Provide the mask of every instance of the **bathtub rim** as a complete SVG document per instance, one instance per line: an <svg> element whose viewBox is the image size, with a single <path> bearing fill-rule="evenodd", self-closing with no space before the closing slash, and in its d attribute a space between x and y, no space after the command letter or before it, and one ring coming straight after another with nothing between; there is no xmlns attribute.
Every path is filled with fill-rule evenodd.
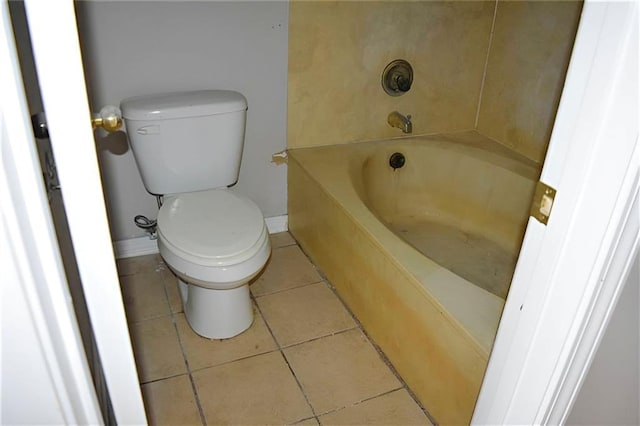
<svg viewBox="0 0 640 426"><path fill-rule="evenodd" d="M408 276L421 293L445 312L449 314L451 319L456 325L473 343L477 351L488 359L495 337L505 301L448 270L423 255L387 228L366 206L352 184L347 185L343 182L352 182L349 172L348 155L332 155L335 150L354 149L361 150L361 155L374 150L379 144L406 143L408 138L400 138L353 144L330 145L317 147L308 147L289 150L292 160L297 162L304 172L320 186L325 194L341 206L352 221L366 233L379 248L390 253L391 262L398 271ZM470 142L459 145L463 149L486 150ZM422 137L418 136L410 139L428 142L438 139L433 136ZM492 154L501 156L499 152L488 151Z"/></svg>

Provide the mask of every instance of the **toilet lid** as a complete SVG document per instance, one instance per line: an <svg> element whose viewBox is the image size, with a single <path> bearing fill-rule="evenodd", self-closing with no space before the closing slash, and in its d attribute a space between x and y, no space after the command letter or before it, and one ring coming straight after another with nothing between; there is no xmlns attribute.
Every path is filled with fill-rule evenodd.
<svg viewBox="0 0 640 426"><path fill-rule="evenodd" d="M250 200L222 189L183 194L167 197L158 214L157 225L160 236L175 249L188 255L197 257L202 262L215 265L229 265L243 261L253 256L260 247L259 241L265 229L264 219L257 205Z"/></svg>

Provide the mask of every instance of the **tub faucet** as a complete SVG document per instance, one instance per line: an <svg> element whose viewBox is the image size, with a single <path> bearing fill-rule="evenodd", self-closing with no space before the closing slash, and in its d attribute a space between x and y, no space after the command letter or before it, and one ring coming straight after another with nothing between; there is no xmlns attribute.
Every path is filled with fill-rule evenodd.
<svg viewBox="0 0 640 426"><path fill-rule="evenodd" d="M392 111L388 116L387 121L390 126L399 128L405 133L412 133L412 128L411 115L404 116L397 111Z"/></svg>

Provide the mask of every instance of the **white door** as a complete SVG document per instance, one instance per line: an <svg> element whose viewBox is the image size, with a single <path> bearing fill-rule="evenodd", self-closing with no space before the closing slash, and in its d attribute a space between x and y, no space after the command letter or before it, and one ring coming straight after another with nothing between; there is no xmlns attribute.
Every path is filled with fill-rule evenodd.
<svg viewBox="0 0 640 426"><path fill-rule="evenodd" d="M27 0L25 4L43 103L47 116L50 138L57 165L57 169L74 252L95 339L115 419L120 424L142 424L146 422L115 265L90 119L75 18L73 1L58 2ZM18 93L22 106L11 120L18 120L22 130L30 128L29 116L26 110L23 93ZM35 203L29 208L48 218L51 231L50 213L46 204ZM20 141L14 138L7 138L7 145L33 143L33 137L28 130L23 136L29 139ZM6 1L2 1L2 6L7 28L7 43L12 44ZM46 245L56 246L55 235L51 233L37 236ZM17 58L13 49L6 57L20 78ZM60 269L60 254L55 247L55 266ZM37 164L20 164L19 168L39 168ZM96 423L90 420L67 419L68 422ZM63 320L55 314L47 320L53 323ZM79 368L86 370L86 358ZM15 81L17 88L22 89L21 82ZM27 169L15 171L19 176ZM37 162L37 157L31 155L30 159ZM28 192L22 196L37 196ZM77 323L70 328L77 330ZM48 278L39 277L47 283Z"/></svg>
<svg viewBox="0 0 640 426"><path fill-rule="evenodd" d="M475 424L524 424L563 423L609 317L638 247L640 150L638 144L638 1L608 2L585 1L568 73L542 174L541 181L557 190L547 227L531 217L473 419Z"/></svg>
<svg viewBox="0 0 640 426"><path fill-rule="evenodd" d="M0 258L1 268L2 358L0 423L4 424L99 423L102 419L75 318L47 203L27 111L13 38L11 22L6 1L0 4L0 84L1 101L0 128L0 139L2 167L0 167Z"/></svg>

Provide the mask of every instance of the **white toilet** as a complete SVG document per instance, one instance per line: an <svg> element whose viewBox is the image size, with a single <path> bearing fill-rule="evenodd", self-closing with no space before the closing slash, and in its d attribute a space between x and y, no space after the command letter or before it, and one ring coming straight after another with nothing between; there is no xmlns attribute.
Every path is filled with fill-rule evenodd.
<svg viewBox="0 0 640 426"><path fill-rule="evenodd" d="M253 320L253 312L248 285L249 281L261 271L268 259L271 251L268 232L261 212L255 203L226 189L238 180L244 137L247 103L243 95L234 91L208 90L135 97L122 101L121 108L131 147L145 187L152 194L165 196L157 218L158 245L161 256L178 277L185 315L193 330L204 337L217 339L233 337L250 327Z"/></svg>

